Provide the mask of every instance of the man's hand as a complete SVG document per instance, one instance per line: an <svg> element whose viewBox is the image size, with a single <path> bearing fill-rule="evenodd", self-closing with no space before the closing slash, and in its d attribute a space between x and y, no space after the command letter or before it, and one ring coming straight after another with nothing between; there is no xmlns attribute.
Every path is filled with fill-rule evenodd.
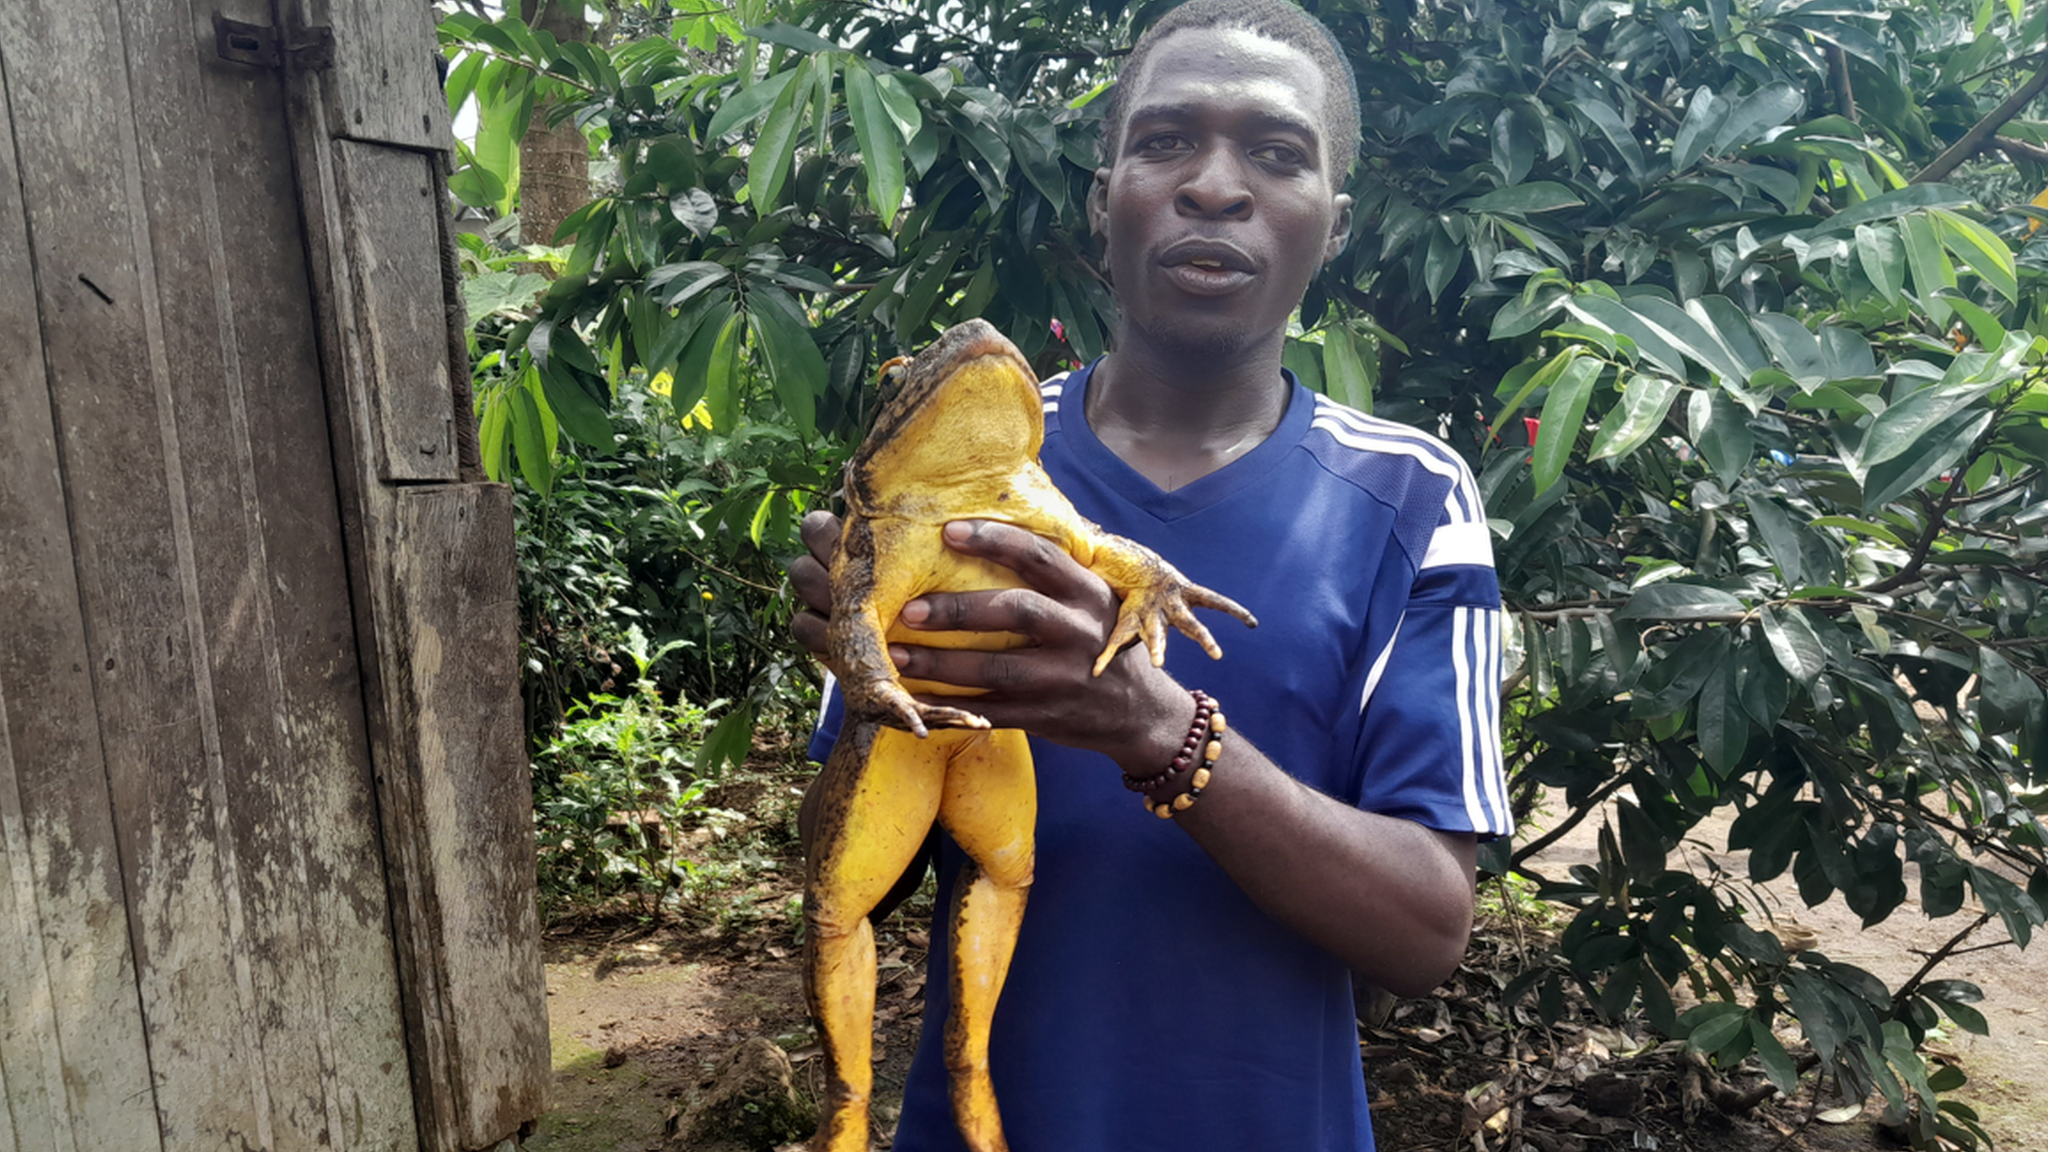
<svg viewBox="0 0 2048 1152"><path fill-rule="evenodd" d="M805 607L792 617L791 630L795 639L838 676L839 669L832 664L828 641L828 622L832 606L829 569L841 531L841 519L829 512L820 510L808 513L800 523L800 535L809 553L790 562L788 573L792 589Z"/></svg>
<svg viewBox="0 0 2048 1152"><path fill-rule="evenodd" d="M1061 744L1103 752L1128 769L1149 771L1175 754L1193 709L1186 691L1148 661L1141 646L1126 650L1097 678L1090 673L1115 624L1119 602L1111 589L1054 543L1016 526L986 521L958 521L944 528L944 542L954 550L1016 571L1026 587L967 593L929 593L905 606L900 620L914 630L1008 632L1025 637L1026 646L993 652L891 644L891 656L904 677L986 690L971 706L998 727L1020 729ZM800 532L811 554L789 565L792 588L807 607L791 621L796 640L830 665L825 635L831 606L828 567L841 522L828 512L813 512L804 518ZM928 702L959 703L935 697Z"/></svg>
<svg viewBox="0 0 2048 1152"><path fill-rule="evenodd" d="M1016 526L990 521L955 521L943 530L948 548L1011 569L1026 587L963 593L930 593L906 605L900 618L908 627L923 631L1007 632L1025 637L1026 645L994 652L892 645L892 657L905 677L986 690L971 703L997 727L1018 728L1057 743L1106 754L1128 770L1147 769L1172 757L1194 710L1188 693L1149 661L1142 646L1127 647L1097 678L1091 671L1115 627L1120 600L1109 586L1051 541Z"/></svg>

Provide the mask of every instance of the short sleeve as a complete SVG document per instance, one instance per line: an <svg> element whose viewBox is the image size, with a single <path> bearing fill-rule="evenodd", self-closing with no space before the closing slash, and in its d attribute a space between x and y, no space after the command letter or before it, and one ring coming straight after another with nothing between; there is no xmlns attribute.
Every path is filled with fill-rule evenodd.
<svg viewBox="0 0 2048 1152"><path fill-rule="evenodd" d="M1442 831L1478 833L1484 839L1511 834L1499 732L1499 691L1504 617L1484 516L1474 504L1466 515L1449 508L1433 533L1394 634L1368 682L1358 749L1364 769L1360 806L1372 811L1406 818Z"/></svg>
<svg viewBox="0 0 2048 1152"><path fill-rule="evenodd" d="M820 714L809 744L809 756L815 762L822 765L828 758L836 742L843 723L844 706L843 698L831 673L827 672L821 699Z"/></svg>

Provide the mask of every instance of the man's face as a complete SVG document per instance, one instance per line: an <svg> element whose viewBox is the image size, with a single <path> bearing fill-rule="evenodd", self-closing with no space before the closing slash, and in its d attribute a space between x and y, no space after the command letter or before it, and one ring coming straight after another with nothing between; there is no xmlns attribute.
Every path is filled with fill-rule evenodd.
<svg viewBox="0 0 2048 1152"><path fill-rule="evenodd" d="M1123 336L1182 356L1230 354L1281 332L1317 269L1341 249L1348 226L1350 198L1335 193L1331 142L1325 139L1326 79L1310 57L1292 46L1241 30L1200 29L1173 33L1155 48L1123 103L1128 115L1111 166L1099 170L1090 202L1091 223L1102 241L1119 304Z"/></svg>

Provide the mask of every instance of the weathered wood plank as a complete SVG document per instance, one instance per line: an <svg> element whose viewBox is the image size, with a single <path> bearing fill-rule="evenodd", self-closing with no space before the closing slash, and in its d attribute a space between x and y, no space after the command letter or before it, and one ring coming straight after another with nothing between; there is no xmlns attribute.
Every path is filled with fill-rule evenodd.
<svg viewBox="0 0 2048 1152"><path fill-rule="evenodd" d="M435 22L430 0L337 0L331 3L314 3L312 19L332 27L335 42L330 84L333 108L332 129L339 136L415 149L453 152L453 138L439 77Z"/></svg>
<svg viewBox="0 0 2048 1152"><path fill-rule="evenodd" d="M535 894L530 779L524 752L520 699L505 689L517 678L516 590L510 490L493 484L410 489L399 493L391 562L399 652L404 653L403 717L421 801L417 814L433 887L433 959L439 972L463 1149L489 1147L540 1113L549 1061Z"/></svg>
<svg viewBox="0 0 2048 1152"><path fill-rule="evenodd" d="M443 212L427 157L368 144L337 143L344 194L344 217L357 304L356 317L368 355L369 376L364 381L376 426L380 478L389 481L451 481L460 478L455 444L437 213Z"/></svg>
<svg viewBox="0 0 2048 1152"><path fill-rule="evenodd" d="M8 54L23 189L38 272L37 287L102 743L121 848L135 965L150 1035L159 1119L167 1148L221 1147L248 1132L267 1144L267 1085L260 1079L248 965L240 962L246 922L230 841L222 835L217 733L195 662L191 546L175 464L175 421L168 394L149 240L118 7L26 0L0 8L8 45L34 41L39 51Z"/></svg>
<svg viewBox="0 0 2048 1152"><path fill-rule="evenodd" d="M9 95L25 78L7 67L22 43L18 26L0 23L0 606L0 813L0 1149L113 1152L160 1148L124 905L120 862L86 659L86 639L66 514L21 188Z"/></svg>
<svg viewBox="0 0 2048 1152"><path fill-rule="evenodd" d="M0 1149L115 1150L159 1147L111 813L85 661L85 639L58 470L11 140L0 136L0 603L9 606L0 615L0 1113ZM0 76L0 125L7 120L4 78Z"/></svg>
<svg viewBox="0 0 2048 1152"><path fill-rule="evenodd" d="M212 11L259 24L270 19L267 0L129 0L124 22L163 343L164 390L175 419L175 469L192 480L182 488L201 684L210 697L223 834L245 910L243 939L260 1065L253 1071L267 1087L271 1149L411 1148L416 1142L369 760L318 358L279 77L268 71L224 65L190 66L195 35L209 33Z"/></svg>

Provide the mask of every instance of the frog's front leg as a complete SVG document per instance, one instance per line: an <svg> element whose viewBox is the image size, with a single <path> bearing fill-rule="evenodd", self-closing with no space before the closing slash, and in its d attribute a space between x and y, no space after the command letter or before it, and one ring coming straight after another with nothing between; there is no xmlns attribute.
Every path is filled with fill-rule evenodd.
<svg viewBox="0 0 2048 1152"><path fill-rule="evenodd" d="M1213 635L1191 612L1197 606L1225 611L1251 627L1258 626L1254 615L1232 599L1194 583L1156 553L1132 540L1106 533L1082 517L1035 466L1013 478L1004 512L1009 520L1061 545L1075 560L1104 580L1122 599L1116 625L1092 670L1098 677L1126 644L1141 638L1155 667L1164 665L1166 625L1172 625L1197 642L1213 659L1222 655Z"/></svg>
<svg viewBox="0 0 2048 1152"><path fill-rule="evenodd" d="M880 560L891 546L900 546L907 530L893 522L880 525L863 516L848 519L832 569L833 611L828 627L828 646L840 662L847 715L880 719L888 717L922 739L931 726L988 729L988 720L965 709L920 703L905 689L887 650L886 632L909 599L919 590L900 574L922 572L927 566L910 563L887 564Z"/></svg>
<svg viewBox="0 0 2048 1152"><path fill-rule="evenodd" d="M819 1022L826 1067L826 1113L812 1145L814 1152L867 1152L876 961L870 913L915 858L941 805L948 751L940 741L923 741L870 721L850 722L827 761L821 786L824 790L807 865L805 900L805 990L811 1015Z"/></svg>
<svg viewBox="0 0 2048 1152"><path fill-rule="evenodd" d="M1116 625L1094 665L1093 674L1100 676L1124 645L1142 638L1154 667L1164 665L1167 624L1171 624L1200 645L1212 659L1221 659L1221 650L1208 629L1191 612L1195 606L1225 611L1250 627L1258 626L1254 615L1234 600L1192 582L1155 552L1123 537L1101 533L1092 540L1092 557L1086 566L1123 596Z"/></svg>

